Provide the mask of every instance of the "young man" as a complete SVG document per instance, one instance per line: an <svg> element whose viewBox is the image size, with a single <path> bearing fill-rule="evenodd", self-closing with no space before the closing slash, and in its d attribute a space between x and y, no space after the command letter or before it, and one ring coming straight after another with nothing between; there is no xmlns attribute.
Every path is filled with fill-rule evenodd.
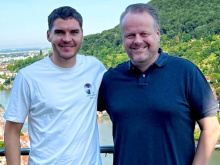
<svg viewBox="0 0 220 165"><path fill-rule="evenodd" d="M97 94L105 68L96 58L77 54L79 50L83 38L82 21L81 15L74 9L70 7L61 7L56 9L49 15L48 20L49 29L47 33L48 41L52 43L53 53L41 60L19 71L13 84L9 105L4 116L6 120L5 135L5 152L8 165L20 164L20 143L19 138L22 127L27 115L28 117L28 124L31 148L29 156L29 164L53 165L57 164L66 165L101 165L98 131L96 119L97 99Z"/></svg>
<svg viewBox="0 0 220 165"><path fill-rule="evenodd" d="M152 7L146 4L135 4L127 7L125 11L121 16L120 23L124 46L130 60L119 65L113 69L109 69L104 75L99 94L99 110L107 110L113 123L114 153L114 165L125 165L129 164L136 165L193 165L202 165L207 163L210 157L219 136L219 126L216 115L218 109L217 102L214 98L209 85L202 74L196 66L190 62L186 60L170 56L162 51L159 47L160 37L159 20L156 10ZM197 121L201 129L201 134L196 153L193 134L195 125Z"/></svg>

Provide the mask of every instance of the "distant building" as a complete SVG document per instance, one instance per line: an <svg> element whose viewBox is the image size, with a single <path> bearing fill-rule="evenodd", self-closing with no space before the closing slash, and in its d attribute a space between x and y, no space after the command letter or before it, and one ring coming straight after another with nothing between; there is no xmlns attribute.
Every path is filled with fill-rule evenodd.
<svg viewBox="0 0 220 165"><path fill-rule="evenodd" d="M0 84L3 84L5 81L5 79L0 78Z"/></svg>

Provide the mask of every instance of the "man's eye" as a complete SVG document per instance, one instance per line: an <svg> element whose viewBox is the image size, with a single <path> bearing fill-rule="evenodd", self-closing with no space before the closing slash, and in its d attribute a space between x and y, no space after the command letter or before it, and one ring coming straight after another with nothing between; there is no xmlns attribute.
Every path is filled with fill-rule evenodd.
<svg viewBox="0 0 220 165"><path fill-rule="evenodd" d="M148 36L148 33L142 33L142 36Z"/></svg>
<svg viewBox="0 0 220 165"><path fill-rule="evenodd" d="M71 31L72 34L76 34L79 33L79 30L75 30Z"/></svg>
<svg viewBox="0 0 220 165"><path fill-rule="evenodd" d="M125 37L127 38L133 38L135 36L132 34L130 34Z"/></svg>

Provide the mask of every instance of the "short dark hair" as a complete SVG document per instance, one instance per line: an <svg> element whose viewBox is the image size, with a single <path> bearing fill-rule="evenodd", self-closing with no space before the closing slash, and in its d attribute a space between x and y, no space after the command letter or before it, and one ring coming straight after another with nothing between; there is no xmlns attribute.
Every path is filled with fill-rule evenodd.
<svg viewBox="0 0 220 165"><path fill-rule="evenodd" d="M54 9L48 17L48 27L50 31L52 29L54 25L54 21L59 18L64 19L73 18L77 20L79 24L81 29L82 29L83 20L81 15L73 8L68 6L62 6L64 7L60 7L56 9Z"/></svg>
<svg viewBox="0 0 220 165"><path fill-rule="evenodd" d="M138 4L133 4L129 5L121 15L120 20L120 26L122 29L122 22L126 14L131 13L135 13L140 14L145 12L149 13L152 17L154 21L154 27L156 31L159 27L159 19L158 14L155 8L147 4L141 3L136 3Z"/></svg>

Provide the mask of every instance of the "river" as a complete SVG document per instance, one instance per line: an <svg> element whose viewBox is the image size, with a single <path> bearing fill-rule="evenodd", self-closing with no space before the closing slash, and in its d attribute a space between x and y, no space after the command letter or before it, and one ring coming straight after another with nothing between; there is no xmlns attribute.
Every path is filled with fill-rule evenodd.
<svg viewBox="0 0 220 165"><path fill-rule="evenodd" d="M113 145L112 134L112 124L109 118L109 116L102 116L104 117L100 118L97 119L99 130L100 145ZM10 95L10 91L2 90L0 90L0 104L2 104L6 109L8 104ZM219 150L215 150L210 161L208 165L219 165L220 163L220 152ZM113 155L111 154L101 154L103 165L112 165Z"/></svg>

